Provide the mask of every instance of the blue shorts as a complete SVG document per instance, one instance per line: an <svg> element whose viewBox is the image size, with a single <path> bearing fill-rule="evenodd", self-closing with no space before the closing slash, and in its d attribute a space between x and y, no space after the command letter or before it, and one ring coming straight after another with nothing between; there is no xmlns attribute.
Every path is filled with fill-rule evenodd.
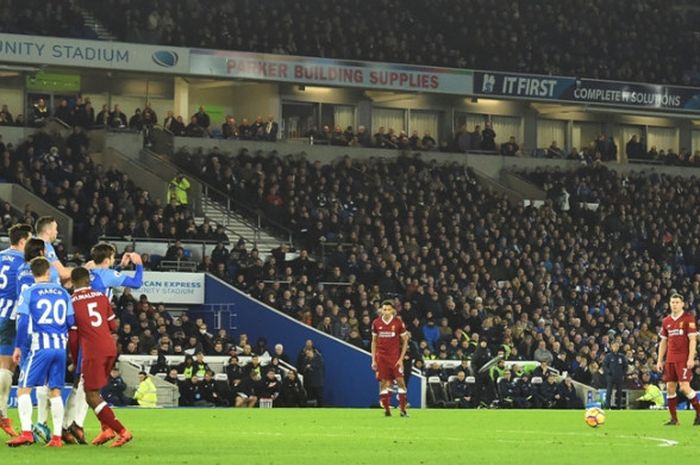
<svg viewBox="0 0 700 465"><path fill-rule="evenodd" d="M16 322L8 318L0 320L0 356L11 356L14 351L14 347L16 332Z"/></svg>
<svg viewBox="0 0 700 465"><path fill-rule="evenodd" d="M29 352L28 357L23 357L18 386L23 388L28 387L35 387L47 385L50 389L59 388L63 388L65 384L65 375L67 358L65 349L41 349Z"/></svg>

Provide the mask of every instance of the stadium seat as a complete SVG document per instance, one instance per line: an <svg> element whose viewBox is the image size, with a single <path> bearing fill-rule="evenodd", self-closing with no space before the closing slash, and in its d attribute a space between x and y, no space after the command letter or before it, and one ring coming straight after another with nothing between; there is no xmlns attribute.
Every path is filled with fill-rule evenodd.
<svg viewBox="0 0 700 465"><path fill-rule="evenodd" d="M531 384L535 385L539 385L543 383L543 379L540 377L533 377L531 380Z"/></svg>
<svg viewBox="0 0 700 465"><path fill-rule="evenodd" d="M155 376L160 379L164 380L166 378L166 374L164 373L156 373Z"/></svg>
<svg viewBox="0 0 700 465"><path fill-rule="evenodd" d="M469 376L465 378L465 381L469 384L475 384L476 382L476 380L474 376Z"/></svg>
<svg viewBox="0 0 700 465"><path fill-rule="evenodd" d="M225 373L217 373L214 378L216 382L217 381L224 381L228 382L228 375Z"/></svg>

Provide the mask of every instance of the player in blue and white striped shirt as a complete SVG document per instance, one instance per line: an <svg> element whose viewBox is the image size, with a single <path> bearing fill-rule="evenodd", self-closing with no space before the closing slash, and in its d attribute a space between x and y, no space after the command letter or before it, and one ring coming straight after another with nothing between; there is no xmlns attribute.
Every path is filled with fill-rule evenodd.
<svg viewBox="0 0 700 465"><path fill-rule="evenodd" d="M19 295L17 284L18 271L24 262L24 255L23 251L26 243L31 237L32 229L30 225L24 224L18 224L11 227L8 231L11 247L0 252L0 428L11 436L17 436L7 415L7 405L13 377L16 366L12 359L16 334L16 322L15 306Z"/></svg>
<svg viewBox="0 0 700 465"><path fill-rule="evenodd" d="M65 383L66 355L69 328L74 325L74 313L69 293L59 285L50 282L50 263L45 257L37 257L31 261L31 269L37 283L23 291L19 298L17 312L17 335L13 357L15 363L21 362L21 366L18 391L18 407L22 432L19 436L7 442L11 447L34 444L31 419L32 413L31 388L48 384L52 416L54 427L54 434L47 447L63 447L60 434L63 421L64 408L61 392ZM31 336L30 350L26 354L26 339Z"/></svg>
<svg viewBox="0 0 700 465"><path fill-rule="evenodd" d="M17 294L18 296L27 288L35 283L35 279L32 273L30 264L31 260L37 257L45 256L46 250L46 244L44 240L37 238L32 238L27 241L24 247L24 259L25 263L19 268L17 276ZM33 428L35 435L35 439L41 439L47 442L50 440L50 430L47 424L47 420L50 414L50 410L48 396L48 389L45 385L36 389L37 405L37 421ZM61 281L56 267L50 266L50 282L60 285ZM28 352L29 347L25 348ZM27 345L30 342L28 338Z"/></svg>

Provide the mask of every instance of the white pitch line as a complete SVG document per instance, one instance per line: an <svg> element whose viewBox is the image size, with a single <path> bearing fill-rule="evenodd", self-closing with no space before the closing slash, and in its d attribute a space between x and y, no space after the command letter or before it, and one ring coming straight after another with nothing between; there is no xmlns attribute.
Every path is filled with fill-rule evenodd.
<svg viewBox="0 0 700 465"><path fill-rule="evenodd" d="M645 436L632 436L618 435L616 436L611 436L612 438L625 439L646 440L660 442L659 447L672 447L678 445L678 441L668 439ZM493 433L518 434L543 434L543 432L537 431L528 431L506 430L500 430ZM565 435L581 437L592 437L584 433L572 432L547 432L547 434L558 435Z"/></svg>
<svg viewBox="0 0 700 465"><path fill-rule="evenodd" d="M590 438L593 436L584 433L570 432L551 432L529 431L507 430L491 431L496 434L502 433L505 434L540 434L563 435ZM672 447L678 445L678 441L668 439L644 436L625 436L617 435L610 438L624 439L645 440L659 442L658 447ZM422 437L422 439L432 441L463 441L467 439L466 437L435 436L437 437ZM296 436L311 437L346 438L347 434L324 433L318 434L310 434L296 434ZM258 432L246 432L245 434L268 436L281 436L285 433L277 432L256 431ZM495 437L491 441L503 443L518 443L522 442L521 440ZM548 439L542 438L542 442L552 442ZM597 444L597 442L589 441L588 444ZM383 439L396 439L393 437L387 437Z"/></svg>

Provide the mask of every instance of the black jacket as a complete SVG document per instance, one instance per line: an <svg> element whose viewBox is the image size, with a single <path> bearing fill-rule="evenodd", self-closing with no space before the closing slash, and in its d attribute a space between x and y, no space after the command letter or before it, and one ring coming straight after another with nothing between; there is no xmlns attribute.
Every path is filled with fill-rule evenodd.
<svg viewBox="0 0 700 465"><path fill-rule="evenodd" d="M621 380L623 379L627 371L628 363L625 355L618 351L619 352L610 352L606 355L603 363L603 367L606 379Z"/></svg>

